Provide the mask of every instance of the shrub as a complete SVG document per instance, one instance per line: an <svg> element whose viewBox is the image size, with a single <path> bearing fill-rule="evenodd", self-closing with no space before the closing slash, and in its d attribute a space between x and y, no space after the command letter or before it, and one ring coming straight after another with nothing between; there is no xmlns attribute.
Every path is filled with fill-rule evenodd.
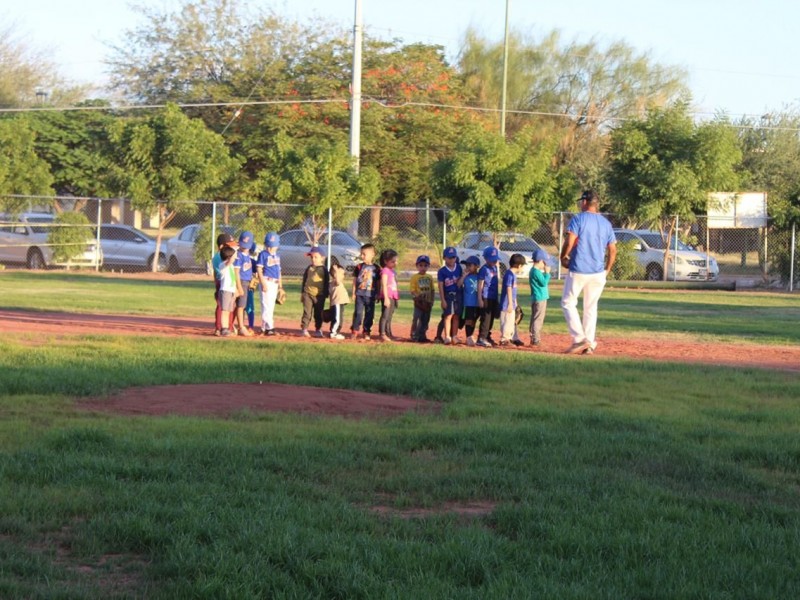
<svg viewBox="0 0 800 600"><path fill-rule="evenodd" d="M57 263L68 263L80 256L87 250L87 244L91 244L94 240L92 225L86 216L79 212L65 212L56 216L53 226L48 235L48 241L53 250L53 260Z"/></svg>
<svg viewBox="0 0 800 600"><path fill-rule="evenodd" d="M612 279L617 280L624 280L643 279L645 276L645 270L639 262L637 257L638 251L635 249L636 241L617 242L617 257L610 274Z"/></svg>

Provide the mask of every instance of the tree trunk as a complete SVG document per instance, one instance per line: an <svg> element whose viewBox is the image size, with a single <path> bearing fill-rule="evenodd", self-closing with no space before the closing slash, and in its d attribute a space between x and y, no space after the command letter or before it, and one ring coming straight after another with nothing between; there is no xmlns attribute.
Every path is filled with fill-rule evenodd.
<svg viewBox="0 0 800 600"><path fill-rule="evenodd" d="M662 281L668 281L668 266L669 262L668 259L671 248L671 241L674 235L678 235L675 229L677 224L677 216L670 220L666 237L664 237L663 228L662 231L662 239L664 240L665 246L664 256L662 270ZM673 260L677 261L677 254ZM673 264L677 264L675 261Z"/></svg>
<svg viewBox="0 0 800 600"><path fill-rule="evenodd" d="M380 230L381 206L373 206L370 210L370 233L372 240L379 234Z"/></svg>
<svg viewBox="0 0 800 600"><path fill-rule="evenodd" d="M165 216L166 208L163 204L159 206L159 225L156 237L156 244L153 261L152 260L151 271L154 273L158 272L159 259L164 228L170 223L177 214L174 210Z"/></svg>

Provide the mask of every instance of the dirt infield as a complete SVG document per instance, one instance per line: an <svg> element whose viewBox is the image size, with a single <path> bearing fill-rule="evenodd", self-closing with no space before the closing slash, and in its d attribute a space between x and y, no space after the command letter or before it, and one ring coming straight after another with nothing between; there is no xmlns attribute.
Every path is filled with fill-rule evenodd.
<svg viewBox="0 0 800 600"><path fill-rule="evenodd" d="M436 405L408 398L339 390L270 384L211 384L199 385L132 388L110 398L81 402L81 406L88 409L126 414L171 414L226 415L245 410L295 412L354 417L389 416L411 411L436 411ZM243 344L266 339L273 343L348 344L379 344L377 341L342 341L299 337L296 324L278 323L279 335L272 338L214 338L208 323L200 320L162 317L0 310L0 333L41 334L60 336L92 334L130 335L191 336L215 339L221 344ZM684 341L651 337L603 337L599 340L598 352L592 356L568 356L569 360L593 360L599 357L623 357L636 360L682 362L686 363L761 368L800 374L800 347L734 343ZM452 352L522 352L530 354L532 359L538 354L562 354L570 341L567 335L548 335L543 346L505 349L454 347Z"/></svg>

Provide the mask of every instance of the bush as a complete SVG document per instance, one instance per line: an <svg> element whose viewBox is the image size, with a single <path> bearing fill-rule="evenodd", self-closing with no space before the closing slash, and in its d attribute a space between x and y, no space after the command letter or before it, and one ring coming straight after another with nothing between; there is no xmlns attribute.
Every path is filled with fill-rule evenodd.
<svg viewBox="0 0 800 600"><path fill-rule="evenodd" d="M408 244L407 240L403 236L398 228L391 226L385 226L380 229L378 235L371 239L376 248L378 257L383 250L392 249L396 251L398 255L402 255L406 252Z"/></svg>
<svg viewBox="0 0 800 600"><path fill-rule="evenodd" d="M68 263L85 253L87 246L95 241L92 225L86 216L79 212L65 212L56 216L53 226L48 235L48 241L53 250L53 260L57 263Z"/></svg>
<svg viewBox="0 0 800 600"><path fill-rule="evenodd" d="M645 275L645 270L639 262L637 257L638 251L635 249L636 241L617 242L617 257L610 274L612 279L617 280L625 280L644 279Z"/></svg>

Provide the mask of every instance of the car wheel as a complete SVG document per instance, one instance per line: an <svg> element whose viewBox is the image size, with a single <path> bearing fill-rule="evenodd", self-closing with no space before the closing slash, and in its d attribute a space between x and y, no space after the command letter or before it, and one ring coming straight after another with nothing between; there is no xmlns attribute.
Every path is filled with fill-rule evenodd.
<svg viewBox="0 0 800 600"><path fill-rule="evenodd" d="M175 256L171 256L169 260L168 267L169 272L174 274L180 272L180 267L177 259Z"/></svg>
<svg viewBox="0 0 800 600"><path fill-rule="evenodd" d="M159 254L159 258L157 268L157 272L164 272L167 267L166 258L163 254ZM148 270L152 272L153 266L154 255L151 255L148 259L147 264Z"/></svg>
<svg viewBox="0 0 800 600"><path fill-rule="evenodd" d="M33 248L29 250L27 257L27 265L28 269L35 270L43 270L46 266L43 256L40 250L36 248Z"/></svg>
<svg viewBox="0 0 800 600"><path fill-rule="evenodd" d="M646 272L648 281L663 281L663 270L661 266L654 264L649 265Z"/></svg>

